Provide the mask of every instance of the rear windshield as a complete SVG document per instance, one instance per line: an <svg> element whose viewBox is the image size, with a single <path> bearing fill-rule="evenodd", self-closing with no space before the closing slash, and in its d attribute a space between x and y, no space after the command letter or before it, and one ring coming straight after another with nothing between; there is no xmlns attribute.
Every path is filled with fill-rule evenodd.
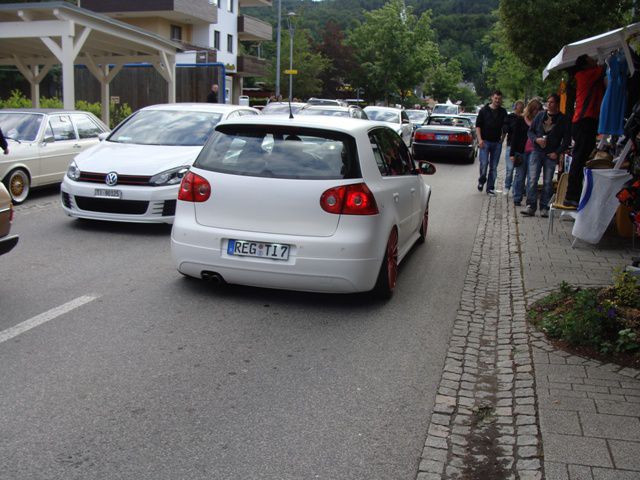
<svg viewBox="0 0 640 480"><path fill-rule="evenodd" d="M193 165L199 168L222 173L261 177L300 179L344 179L361 177L356 151L355 140L349 135L325 130L289 127L254 125L220 125Z"/></svg>

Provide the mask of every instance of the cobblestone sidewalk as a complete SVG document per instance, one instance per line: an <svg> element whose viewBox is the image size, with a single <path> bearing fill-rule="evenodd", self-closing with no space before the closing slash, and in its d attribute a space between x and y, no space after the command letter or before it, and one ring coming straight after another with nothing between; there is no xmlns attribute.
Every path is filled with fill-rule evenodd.
<svg viewBox="0 0 640 480"><path fill-rule="evenodd" d="M570 233L571 223L556 220L554 233L547 239L548 219L537 217L523 219L514 209L509 196L486 197L454 327L416 480L469 479L627 480L640 478L640 371L578 357L556 349L541 334L530 329L526 321L526 305L545 295L563 280L575 285L601 285L610 283L613 268L631 263L630 240L605 239L597 248L583 243L571 248Z"/></svg>

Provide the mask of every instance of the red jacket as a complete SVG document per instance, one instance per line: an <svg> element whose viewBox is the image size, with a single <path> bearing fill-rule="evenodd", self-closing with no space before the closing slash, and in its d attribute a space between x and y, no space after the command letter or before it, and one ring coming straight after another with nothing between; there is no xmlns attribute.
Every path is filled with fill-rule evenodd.
<svg viewBox="0 0 640 480"><path fill-rule="evenodd" d="M574 115L572 120L574 123L584 118L598 119L600 108L604 94L604 67L598 66L579 71L575 74L576 84L576 101Z"/></svg>

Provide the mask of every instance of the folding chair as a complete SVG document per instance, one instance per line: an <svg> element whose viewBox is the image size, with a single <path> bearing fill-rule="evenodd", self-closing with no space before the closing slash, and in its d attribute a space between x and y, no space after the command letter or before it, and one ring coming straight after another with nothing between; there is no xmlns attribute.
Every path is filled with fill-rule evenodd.
<svg viewBox="0 0 640 480"><path fill-rule="evenodd" d="M569 174L566 172L561 174L557 184L556 192L549 205L549 222L547 234L547 240L548 240L553 229L553 224L555 213L559 211L563 214L567 214L574 218L577 212L574 207L568 207L563 205L564 200L565 200L568 183Z"/></svg>

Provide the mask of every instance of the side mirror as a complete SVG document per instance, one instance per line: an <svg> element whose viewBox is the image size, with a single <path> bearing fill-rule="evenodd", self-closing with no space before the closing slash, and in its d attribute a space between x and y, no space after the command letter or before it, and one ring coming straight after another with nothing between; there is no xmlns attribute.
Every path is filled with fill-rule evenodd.
<svg viewBox="0 0 640 480"><path fill-rule="evenodd" d="M420 161L418 165L419 165L419 170L421 174L426 175L432 175L436 173L436 167L432 163L425 161Z"/></svg>
<svg viewBox="0 0 640 480"><path fill-rule="evenodd" d="M408 124L411 123L409 119L402 119L402 123L404 124Z"/></svg>
<svg viewBox="0 0 640 480"><path fill-rule="evenodd" d="M43 143L47 144L49 143L53 143L55 140L54 136L45 136L43 140Z"/></svg>
<svg viewBox="0 0 640 480"><path fill-rule="evenodd" d="M98 135L98 139L99 141L103 141L109 136L110 132L103 132Z"/></svg>

